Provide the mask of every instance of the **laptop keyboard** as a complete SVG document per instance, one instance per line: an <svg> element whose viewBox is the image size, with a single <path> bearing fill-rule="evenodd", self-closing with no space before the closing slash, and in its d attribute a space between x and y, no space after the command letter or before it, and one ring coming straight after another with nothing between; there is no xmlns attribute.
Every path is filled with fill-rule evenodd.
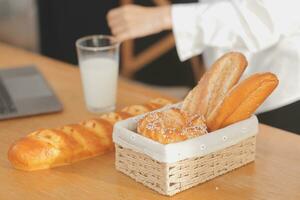
<svg viewBox="0 0 300 200"><path fill-rule="evenodd" d="M0 78L0 114L9 114L17 112L16 108L6 88L2 80Z"/></svg>

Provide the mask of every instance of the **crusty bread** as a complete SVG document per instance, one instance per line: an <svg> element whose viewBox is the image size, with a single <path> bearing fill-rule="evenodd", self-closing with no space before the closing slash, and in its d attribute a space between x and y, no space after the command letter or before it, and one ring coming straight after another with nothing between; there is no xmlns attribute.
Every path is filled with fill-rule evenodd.
<svg viewBox="0 0 300 200"><path fill-rule="evenodd" d="M226 54L217 60L211 67L203 76L195 88L191 91L189 93L185 99L184 98L182 109L192 115L194 114L198 114L202 115L206 118L213 112L216 105L223 100L226 94L239 80L247 65L247 61L243 54L235 52L231 52Z"/></svg>
<svg viewBox="0 0 300 200"><path fill-rule="evenodd" d="M274 74L268 73L256 74L236 85L245 69L247 65L246 57L239 53L233 52L226 54L216 61L210 69L206 72L197 85L187 96L184 100L181 110L173 109L161 112L152 113L148 114L138 122L137 131L147 137L164 144L181 141L193 137L201 135L206 133L207 128L210 132L250 117L262 103L272 92L278 84L278 79ZM188 124L191 124L191 116L204 116L201 122L198 120L201 128L195 132L189 131L192 130ZM204 123L206 123L206 128Z"/></svg>
<svg viewBox="0 0 300 200"><path fill-rule="evenodd" d="M207 124L209 131L213 131L224 127L239 121L249 118L262 103L272 92L278 84L278 79L274 74L270 73L258 73L260 74L255 74L244 80L230 91L223 101L219 103L216 107L216 111L210 115L207 119Z"/></svg>
<svg viewBox="0 0 300 200"><path fill-rule="evenodd" d="M150 113L143 117L138 123L137 128L137 132L144 136L163 144L167 144L181 141L198 136L202 135L207 133L207 130L203 116L199 115L195 115L191 116L186 112L177 108L173 108L168 110L164 111Z"/></svg>
<svg viewBox="0 0 300 200"><path fill-rule="evenodd" d="M100 118L88 120L77 124L73 124L53 129L41 129L30 134L14 143L10 148L8 152L8 158L12 165L17 169L29 171L52 168L53 167L70 164L75 162L102 154L113 149L112 134L113 126L117 121L153 110L154 110L171 103L171 101L164 99L155 99L144 105L135 105L127 107L118 112L114 112L102 115Z"/></svg>

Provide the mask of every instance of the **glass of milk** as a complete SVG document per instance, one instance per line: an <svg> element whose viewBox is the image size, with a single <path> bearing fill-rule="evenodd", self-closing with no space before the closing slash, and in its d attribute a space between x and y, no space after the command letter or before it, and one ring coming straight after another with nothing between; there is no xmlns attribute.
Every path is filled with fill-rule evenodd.
<svg viewBox="0 0 300 200"><path fill-rule="evenodd" d="M105 35L92 35L81 38L76 41L77 52L81 75L86 105L88 110L95 113L101 113L111 111L115 109L116 99L117 85L119 65L119 44L114 37Z"/></svg>

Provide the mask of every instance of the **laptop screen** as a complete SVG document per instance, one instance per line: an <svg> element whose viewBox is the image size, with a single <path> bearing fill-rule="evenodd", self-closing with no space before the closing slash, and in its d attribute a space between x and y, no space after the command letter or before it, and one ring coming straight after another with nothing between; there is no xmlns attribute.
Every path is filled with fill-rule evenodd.
<svg viewBox="0 0 300 200"><path fill-rule="evenodd" d="M23 76L8 77L2 79L7 88L10 95L11 95L12 99L17 99L32 98L44 96L51 96L52 94L51 92L39 74L31 74L33 75Z"/></svg>

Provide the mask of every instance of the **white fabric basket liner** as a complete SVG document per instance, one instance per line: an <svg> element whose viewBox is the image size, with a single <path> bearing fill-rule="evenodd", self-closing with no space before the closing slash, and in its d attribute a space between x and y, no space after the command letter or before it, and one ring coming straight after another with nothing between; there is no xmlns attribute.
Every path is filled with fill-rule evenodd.
<svg viewBox="0 0 300 200"><path fill-rule="evenodd" d="M243 140L255 135L258 133L258 121L256 116L254 115L247 119L210 133L180 142L168 144L162 144L139 134L135 132L137 126L137 122L146 114L144 114L118 122L114 125L113 136L113 141L117 144L121 146L147 155L157 161L165 163L172 163L189 158L204 156L213 152L220 150L238 143ZM169 109L171 107L180 107L180 103L162 108L153 112Z"/></svg>

